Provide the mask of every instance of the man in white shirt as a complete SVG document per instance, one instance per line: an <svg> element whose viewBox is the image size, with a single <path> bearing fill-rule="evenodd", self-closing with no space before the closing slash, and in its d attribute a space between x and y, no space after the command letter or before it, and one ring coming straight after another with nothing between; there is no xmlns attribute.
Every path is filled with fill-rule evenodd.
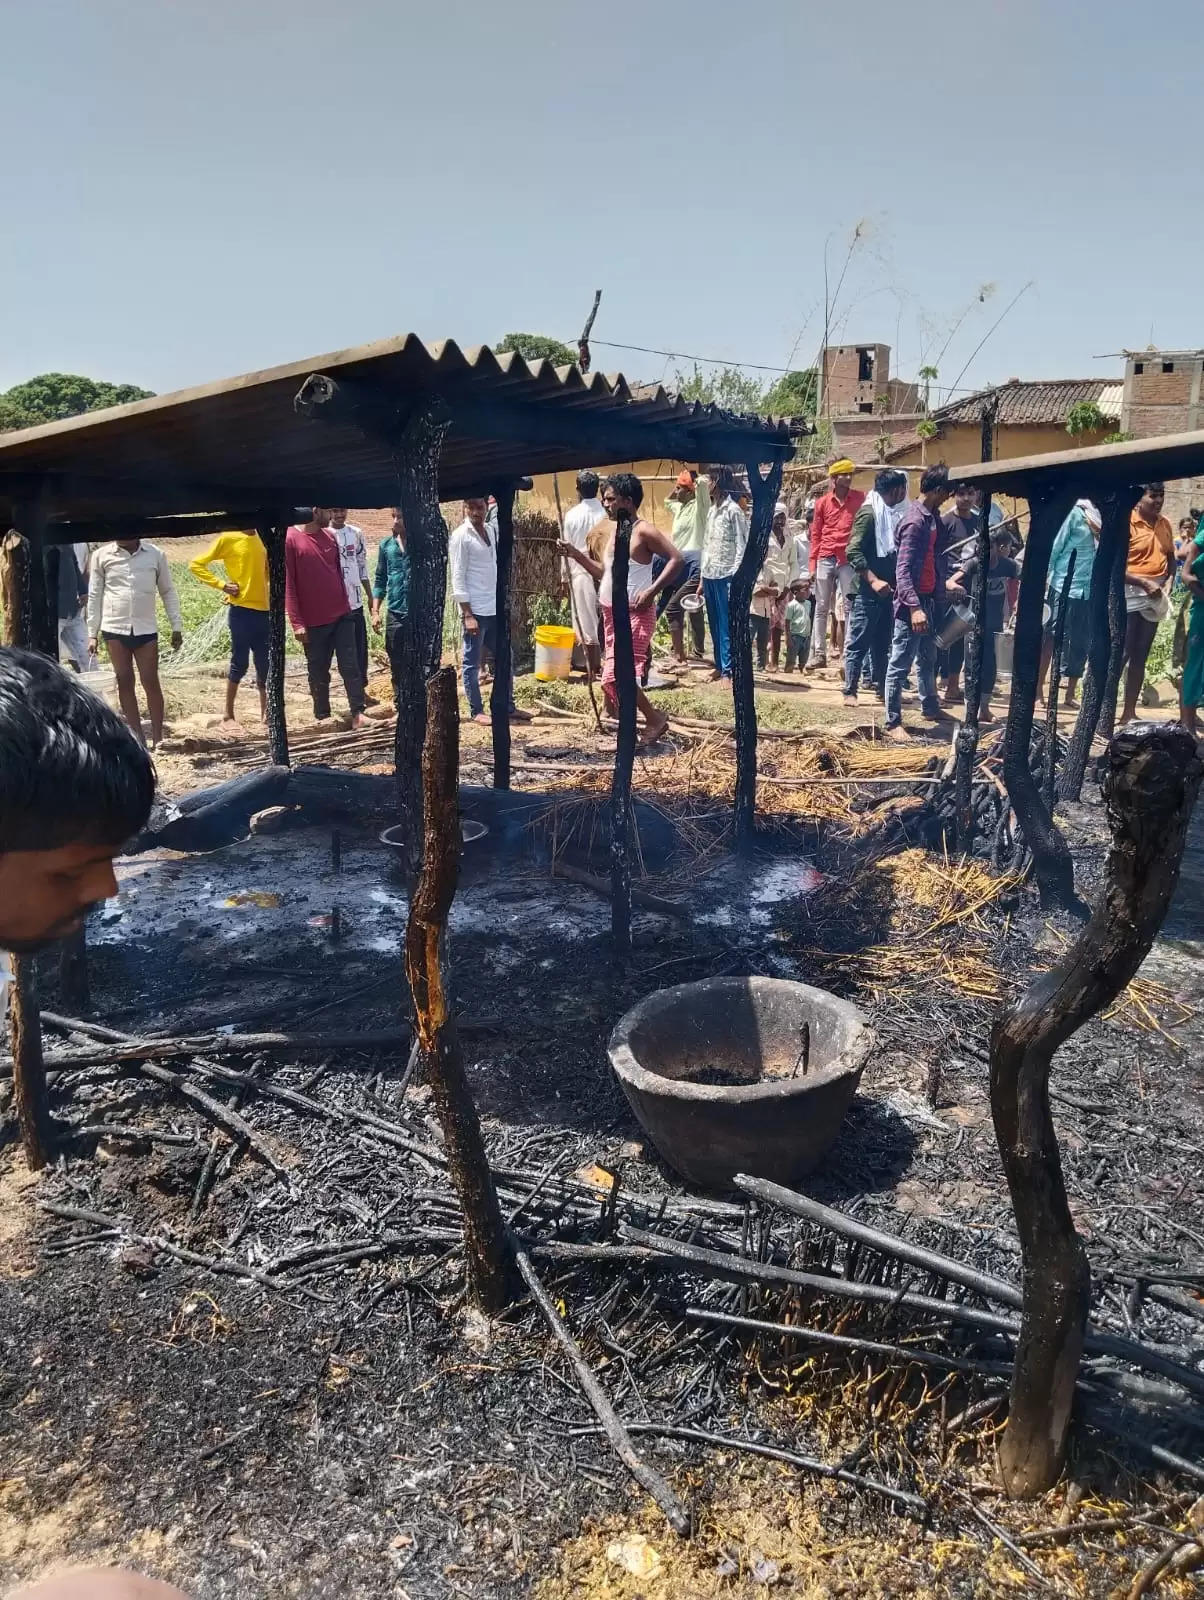
<svg viewBox="0 0 1204 1600"><path fill-rule="evenodd" d="M489 724L480 689L480 668L485 651L494 657L496 671L496 607L497 557L496 538L487 521L487 502L482 496L464 500L465 521L452 533L449 543L452 594L461 611L463 649L462 662L463 687L473 722ZM509 698L510 721L529 721L529 713L516 710L511 683L501 684L495 679L493 693L503 692Z"/></svg>
<svg viewBox="0 0 1204 1600"><path fill-rule="evenodd" d="M367 626L364 610L364 600L372 604L372 588L370 583L366 541L362 529L347 522L347 508L332 508L329 529L338 544L340 561L355 633L356 654L363 680L367 685L369 661ZM365 694L365 703L371 699Z"/></svg>
<svg viewBox="0 0 1204 1600"><path fill-rule="evenodd" d="M181 607L165 554L150 544L134 538L105 545L93 555L90 566L88 605L88 652L95 655L103 637L115 674L121 710L133 732L142 740L143 732L135 682L135 666L147 700L153 748L162 740L165 701L158 674L159 651L156 597L161 598L172 629L171 644L173 652L182 648L183 630Z"/></svg>
<svg viewBox="0 0 1204 1600"><path fill-rule="evenodd" d="M711 678L718 680L731 679L729 604L731 580L741 560L748 537L748 525L734 496L735 480L730 466L711 467L708 486L700 476L695 492L700 500L709 487L709 507L700 565L707 616L711 634L715 668Z"/></svg>
<svg viewBox="0 0 1204 1600"><path fill-rule="evenodd" d="M596 677L600 674L602 662L598 628L598 608L597 587L591 572L575 561L568 563L568 580L571 586L574 625L578 639L588 658L592 675ZM598 495L599 479L597 472L584 470L578 473L576 483L580 502L570 510L564 520L564 540L576 549L586 552L589 534L608 518Z"/></svg>

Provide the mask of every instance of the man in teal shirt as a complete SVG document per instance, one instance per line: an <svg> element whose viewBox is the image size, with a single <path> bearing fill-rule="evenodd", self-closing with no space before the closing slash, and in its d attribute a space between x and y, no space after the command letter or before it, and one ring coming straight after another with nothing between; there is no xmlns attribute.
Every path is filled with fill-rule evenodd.
<svg viewBox="0 0 1204 1600"><path fill-rule="evenodd" d="M382 601L387 607L385 642L393 680L395 704L398 703L398 681L401 668L401 658L408 631L407 627L411 564L406 547L406 531L400 508L395 510L391 535L383 541L378 550L373 586L372 623L374 631L379 632Z"/></svg>
<svg viewBox="0 0 1204 1600"><path fill-rule="evenodd" d="M1063 645L1062 669L1067 681L1064 705L1068 708L1077 706L1077 688L1085 667L1090 640L1091 625L1089 596L1097 542L1101 526L1101 514L1090 500L1079 499L1063 523L1052 546L1047 577L1046 603L1049 617L1043 636L1038 698L1044 703L1046 675L1052 658L1054 630L1056 626L1062 590L1073 552L1074 568L1068 595Z"/></svg>

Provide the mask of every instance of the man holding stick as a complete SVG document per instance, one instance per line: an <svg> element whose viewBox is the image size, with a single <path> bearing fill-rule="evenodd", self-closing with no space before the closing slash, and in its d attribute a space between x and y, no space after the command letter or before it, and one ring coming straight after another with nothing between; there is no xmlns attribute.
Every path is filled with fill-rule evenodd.
<svg viewBox="0 0 1204 1600"><path fill-rule="evenodd" d="M606 513L614 523L625 513L631 520L628 591L634 662L643 662L656 624L656 596L675 583L683 561L672 541L651 522L637 515L643 496L643 485L633 473L620 473L606 479L602 500ZM612 574L615 543L612 535L601 563L588 553L565 541L559 546L562 554L601 581L598 595L604 628L605 650L601 681L609 711L617 715L618 703L615 688L615 640L612 603ZM636 686L637 705L646 722L640 744L651 745L668 730L668 718L654 707L643 689ZM665 559L659 576L653 577L653 563L657 556Z"/></svg>

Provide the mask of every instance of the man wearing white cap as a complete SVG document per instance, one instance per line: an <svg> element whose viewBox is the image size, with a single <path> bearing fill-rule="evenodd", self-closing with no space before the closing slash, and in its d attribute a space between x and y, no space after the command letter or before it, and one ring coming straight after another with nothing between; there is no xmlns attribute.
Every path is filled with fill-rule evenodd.
<svg viewBox="0 0 1204 1600"><path fill-rule="evenodd" d="M1089 596L1096 549L1102 523L1100 512L1089 499L1079 499L1064 521L1054 541L1048 566L1046 601L1049 618L1043 636L1038 697L1044 702L1046 676L1052 657L1054 632L1057 622L1062 590L1073 552L1074 566L1067 600L1062 662L1062 669L1067 681L1064 705L1068 708L1076 707L1078 685L1084 671L1090 640L1091 625Z"/></svg>
<svg viewBox="0 0 1204 1600"><path fill-rule="evenodd" d="M757 665L762 672L771 666L774 673L779 670L785 611L791 587L800 575L795 541L786 537L787 506L779 500L775 506L766 557L756 581L750 606L750 617L757 653Z"/></svg>

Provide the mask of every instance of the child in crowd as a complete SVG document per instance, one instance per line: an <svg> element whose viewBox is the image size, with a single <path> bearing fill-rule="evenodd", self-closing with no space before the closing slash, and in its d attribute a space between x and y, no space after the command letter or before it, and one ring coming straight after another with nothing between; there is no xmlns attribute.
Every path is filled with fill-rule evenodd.
<svg viewBox="0 0 1204 1600"><path fill-rule="evenodd" d="M810 592L810 578L803 577L791 585L790 598L785 609L787 636L785 671L789 672L797 668L802 673L808 655L814 617L815 601Z"/></svg>

